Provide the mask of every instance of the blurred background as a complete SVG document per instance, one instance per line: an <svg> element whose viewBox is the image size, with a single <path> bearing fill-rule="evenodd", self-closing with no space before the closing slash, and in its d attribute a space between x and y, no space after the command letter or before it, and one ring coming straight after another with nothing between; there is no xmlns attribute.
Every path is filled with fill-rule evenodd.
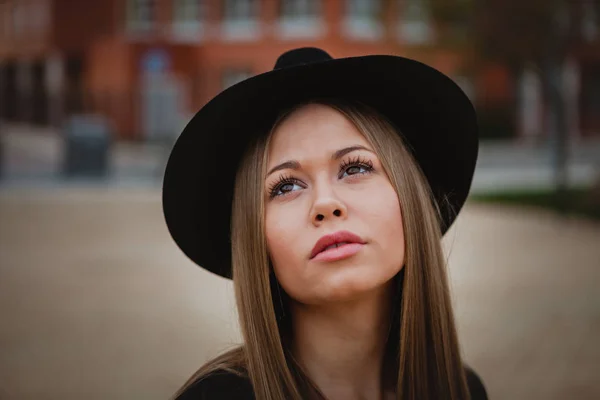
<svg viewBox="0 0 600 400"><path fill-rule="evenodd" d="M195 112L219 92L241 80L272 69L280 53L299 46L320 46L336 58L370 54L392 54L417 59L446 73L462 87L477 108L482 140L471 200L444 240L465 361L480 374L492 399L599 399L600 395L600 207L600 0L0 0L0 371L0 399L167 399L202 363L240 340L231 283L201 270L186 259L171 241L162 217L160 190L165 161L177 136Z"/></svg>

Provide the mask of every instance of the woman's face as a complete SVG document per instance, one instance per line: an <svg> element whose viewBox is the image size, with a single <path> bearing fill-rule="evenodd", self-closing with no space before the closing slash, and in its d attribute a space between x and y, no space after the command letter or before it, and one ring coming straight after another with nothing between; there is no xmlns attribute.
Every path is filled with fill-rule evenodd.
<svg viewBox="0 0 600 400"><path fill-rule="evenodd" d="M331 301L348 299L380 288L398 273L404 263L404 238L401 212L396 192L384 172L377 156L367 141L343 115L328 106L311 104L296 110L274 132L268 151L268 161L265 188L266 235L269 254L279 282L293 300L306 304L320 304ZM321 237L340 231L348 231L360 237L363 244L353 244L310 257L316 243Z"/></svg>

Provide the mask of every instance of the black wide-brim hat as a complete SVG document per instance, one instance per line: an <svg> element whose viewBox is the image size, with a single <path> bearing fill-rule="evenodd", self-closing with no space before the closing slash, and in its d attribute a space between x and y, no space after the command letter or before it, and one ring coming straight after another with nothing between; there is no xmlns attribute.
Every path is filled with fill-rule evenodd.
<svg viewBox="0 0 600 400"><path fill-rule="evenodd" d="M235 177L246 147L258 135L266 135L280 112L300 102L316 98L348 98L367 104L385 116L399 129L426 177L442 213L442 234L448 230L467 199L474 173L478 152L478 130L475 110L467 96L452 80L437 70L417 61L392 55L374 55L334 59L321 49L301 48L289 51L280 56L273 70L247 79L223 91L204 106L187 125L175 143L166 166L163 185L163 211L169 231L178 246L196 264L223 277L231 278L231 255L230 224Z"/></svg>

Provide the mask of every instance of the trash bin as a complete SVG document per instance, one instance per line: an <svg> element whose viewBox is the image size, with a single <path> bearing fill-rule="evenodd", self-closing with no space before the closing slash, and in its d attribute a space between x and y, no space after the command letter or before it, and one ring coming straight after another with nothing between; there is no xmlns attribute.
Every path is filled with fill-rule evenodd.
<svg viewBox="0 0 600 400"><path fill-rule="evenodd" d="M107 176L109 167L109 158L112 138L110 125L107 119L103 117L94 115L74 115L69 118L66 123L64 129L64 160L63 173L65 177L71 178L75 177L82 178L102 178Z"/></svg>

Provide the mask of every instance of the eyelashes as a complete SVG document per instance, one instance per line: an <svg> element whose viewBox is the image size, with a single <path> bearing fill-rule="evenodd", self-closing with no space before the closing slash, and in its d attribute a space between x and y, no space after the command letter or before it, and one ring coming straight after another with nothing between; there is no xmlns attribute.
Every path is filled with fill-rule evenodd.
<svg viewBox="0 0 600 400"><path fill-rule="evenodd" d="M343 178L342 174L353 168L362 168L366 171L353 173L349 176L366 174L370 173L374 170L372 161L361 157L362 156L356 156L342 162L339 168L338 175L339 179ZM272 183L268 188L269 198L273 198L282 195L278 193L282 187L289 184L294 185L294 184L301 185L301 181L288 174L282 174L276 182ZM285 192L284 195L289 192Z"/></svg>
<svg viewBox="0 0 600 400"><path fill-rule="evenodd" d="M342 172L346 169L350 167L362 167L368 170L369 172L373 170L373 164L371 160L361 158L360 156L356 156L356 157L343 161L341 165L340 166L338 174Z"/></svg>
<svg viewBox="0 0 600 400"><path fill-rule="evenodd" d="M277 192L279 191L281 187L287 184L298 184L299 180L295 178L294 178L290 175L281 175L279 179L275 182L269 186L268 193L269 191L269 197L272 198L277 196Z"/></svg>

